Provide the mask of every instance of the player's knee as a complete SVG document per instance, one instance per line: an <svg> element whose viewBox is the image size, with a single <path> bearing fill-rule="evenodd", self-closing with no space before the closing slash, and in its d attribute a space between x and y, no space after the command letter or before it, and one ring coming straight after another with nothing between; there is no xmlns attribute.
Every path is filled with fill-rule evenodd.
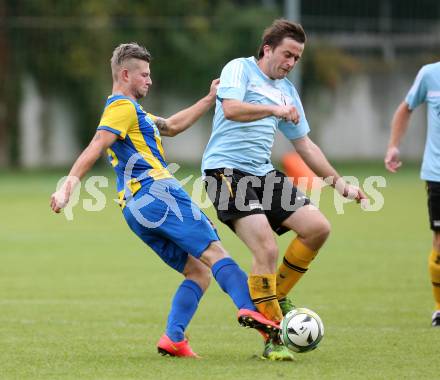
<svg viewBox="0 0 440 380"><path fill-rule="evenodd" d="M326 218L323 217L318 220L317 219L309 229L304 237L305 243L312 249L318 249L324 244L328 237L331 231L331 226Z"/></svg>
<svg viewBox="0 0 440 380"><path fill-rule="evenodd" d="M322 241L323 244L327 239L331 231L331 226L328 220L324 218L317 223L316 230L316 235L318 239Z"/></svg>
<svg viewBox="0 0 440 380"><path fill-rule="evenodd" d="M210 269L205 266L205 269L199 273L198 274L198 283L199 285L202 289L204 292L208 288L211 282L212 276Z"/></svg>
<svg viewBox="0 0 440 380"><path fill-rule="evenodd" d="M224 258L229 257L229 255L225 249L223 247L219 241L215 241L217 242L212 242L208 247L203 253L200 258L201 261L211 268L216 262Z"/></svg>
<svg viewBox="0 0 440 380"><path fill-rule="evenodd" d="M199 264L193 265L187 269L184 273L185 278L193 281L197 283L202 289L204 292L208 288L211 281L212 275L210 269L206 265L199 261Z"/></svg>

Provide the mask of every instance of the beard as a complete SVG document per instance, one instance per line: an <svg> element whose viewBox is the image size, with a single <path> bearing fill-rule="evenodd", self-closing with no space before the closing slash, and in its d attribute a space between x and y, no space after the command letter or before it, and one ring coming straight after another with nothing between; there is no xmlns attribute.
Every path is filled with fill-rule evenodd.
<svg viewBox="0 0 440 380"><path fill-rule="evenodd" d="M279 71L279 78L277 79L282 79L288 76L291 70L287 71L287 70L280 68Z"/></svg>
<svg viewBox="0 0 440 380"><path fill-rule="evenodd" d="M137 100L139 100L146 96L148 92L148 89L145 90L141 89L134 88L132 92L134 96Z"/></svg>

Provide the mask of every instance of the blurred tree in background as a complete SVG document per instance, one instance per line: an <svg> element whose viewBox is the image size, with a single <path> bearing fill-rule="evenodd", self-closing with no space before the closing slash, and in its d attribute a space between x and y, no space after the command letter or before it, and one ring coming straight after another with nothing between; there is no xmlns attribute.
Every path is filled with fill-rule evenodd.
<svg viewBox="0 0 440 380"><path fill-rule="evenodd" d="M111 75L109 61L112 51L119 43L134 41L146 46L152 54L152 96L146 101L155 103L153 113L169 102L177 107L180 99L184 99L186 104L204 93L212 79L218 76L223 65L232 58L254 55L259 44L262 31L276 18L282 16L288 0L17 0L0 0L0 167L23 164L23 155L35 137L36 156L47 156L39 162L41 166L52 164L53 146L58 146L58 154L62 154L63 145L52 135L64 116L73 131L76 142L82 147L93 134L105 101L111 90ZM301 10L299 16L308 36L307 46L301 67L302 97L314 98L327 91L336 91L348 78L365 74L373 82L378 74L395 83L391 75L409 64L408 76L413 77L416 66L438 60L440 31L440 0L369 0L297 0ZM25 121L25 104L38 102L38 110L32 109ZM61 105L69 109L55 119L53 109ZM38 118L35 123L36 138L32 133L32 118ZM373 99L384 93L378 90ZM383 115L384 120L389 118L385 109ZM315 106L314 114L319 113Z"/></svg>
<svg viewBox="0 0 440 380"><path fill-rule="evenodd" d="M90 137L98 120L106 96L111 90L111 75L109 61L112 51L119 43L135 41L146 46L153 55L152 74L155 87L189 96L207 87L211 80L217 76L223 64L232 57L253 54L257 47L261 32L280 12L276 9L261 5L245 6L236 1L183 0L179 1L146 0L133 0L126 2L115 0L5 0L0 7L0 66L0 80L2 84L0 91L0 163L17 164L18 124L18 109L22 96L22 80L27 76L32 77L43 99L53 97L62 97L70 101L77 112L75 116L80 143L84 144Z"/></svg>

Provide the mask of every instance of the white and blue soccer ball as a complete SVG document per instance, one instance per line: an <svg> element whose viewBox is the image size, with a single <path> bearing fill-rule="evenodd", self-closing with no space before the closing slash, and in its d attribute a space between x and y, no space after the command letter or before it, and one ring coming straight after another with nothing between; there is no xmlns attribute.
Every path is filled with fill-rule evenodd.
<svg viewBox="0 0 440 380"><path fill-rule="evenodd" d="M315 349L321 340L324 334L324 326L320 317L312 310L305 308L295 308L286 314L280 324L281 330L281 340L286 347L295 352L302 353Z"/></svg>

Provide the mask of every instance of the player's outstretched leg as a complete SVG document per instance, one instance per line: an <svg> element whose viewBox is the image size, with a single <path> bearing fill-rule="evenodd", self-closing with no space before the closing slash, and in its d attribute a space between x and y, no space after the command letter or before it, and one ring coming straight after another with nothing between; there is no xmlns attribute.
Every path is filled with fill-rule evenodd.
<svg viewBox="0 0 440 380"><path fill-rule="evenodd" d="M281 344L279 336L279 325L268 319L258 312L250 296L246 273L241 270L232 258L228 257L226 253L219 243L213 243L204 254L207 253L206 257L210 258L212 264L212 273L222 289L229 295L238 309L238 320L241 325L257 329L261 334L265 341L265 348L262 357L270 360L293 361L293 355L286 347Z"/></svg>
<svg viewBox="0 0 440 380"><path fill-rule="evenodd" d="M239 311L237 316L239 322L242 326L254 328L266 336L271 335L277 335L280 327L274 322L269 320L258 312L250 297L246 273L242 271L235 261L227 255L226 251L222 247L219 242L214 242L208 248L201 257L210 266L214 277L223 291L229 295Z"/></svg>

